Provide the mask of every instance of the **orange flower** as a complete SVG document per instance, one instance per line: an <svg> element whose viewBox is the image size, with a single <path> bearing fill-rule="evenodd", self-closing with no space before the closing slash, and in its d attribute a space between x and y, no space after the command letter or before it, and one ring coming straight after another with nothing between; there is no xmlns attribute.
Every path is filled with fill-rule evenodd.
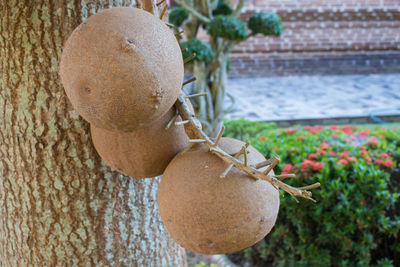
<svg viewBox="0 0 400 267"><path fill-rule="evenodd" d="M296 136L296 139L299 140L304 140L304 136Z"/></svg>

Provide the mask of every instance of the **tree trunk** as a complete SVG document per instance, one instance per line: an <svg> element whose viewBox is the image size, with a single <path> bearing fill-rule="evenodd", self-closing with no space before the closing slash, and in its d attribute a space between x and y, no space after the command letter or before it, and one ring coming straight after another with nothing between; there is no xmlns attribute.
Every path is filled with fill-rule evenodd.
<svg viewBox="0 0 400 267"><path fill-rule="evenodd" d="M91 143L88 124L72 109L60 83L58 64L64 42L71 32L84 18L102 8L114 5L132 5L131 1L116 0L86 1L50 1L46 0L28 1L9 0L0 2L0 143L0 266L185 266L185 252L170 239L161 222L156 204L156 195L159 179L135 179L121 175L107 167L96 153Z"/></svg>

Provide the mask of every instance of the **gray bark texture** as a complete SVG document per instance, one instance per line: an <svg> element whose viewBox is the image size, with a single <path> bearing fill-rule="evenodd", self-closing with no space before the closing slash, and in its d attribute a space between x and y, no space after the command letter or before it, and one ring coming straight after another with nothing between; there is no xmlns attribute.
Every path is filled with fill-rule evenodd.
<svg viewBox="0 0 400 267"><path fill-rule="evenodd" d="M75 112L67 99L61 84L59 74L59 61L64 43L73 29L87 17L100 9L123 5L132 6L132 1L104 0L99 1L79 0L51 1L47 0L25 1L10 0L0 2L0 195L0 266L186 266L185 251L171 240L161 222L158 212L156 197L159 179L136 179L124 176L110 169L98 156L91 143L89 125Z"/></svg>

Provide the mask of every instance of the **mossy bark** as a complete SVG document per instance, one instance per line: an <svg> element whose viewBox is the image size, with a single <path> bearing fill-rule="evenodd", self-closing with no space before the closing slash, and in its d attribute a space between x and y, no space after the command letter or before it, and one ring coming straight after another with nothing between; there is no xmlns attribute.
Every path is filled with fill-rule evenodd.
<svg viewBox="0 0 400 267"><path fill-rule="evenodd" d="M156 195L159 179L136 179L124 176L110 169L99 157L91 144L89 126L73 109L63 90L58 73L60 57L64 43L72 30L88 16L103 8L119 5L132 6L132 1L105 0L97 1L49 1L45 0L29 1L10 0L0 2L0 108L1 112L0 127L0 266L186 266L184 251L170 239L161 222L156 203Z"/></svg>

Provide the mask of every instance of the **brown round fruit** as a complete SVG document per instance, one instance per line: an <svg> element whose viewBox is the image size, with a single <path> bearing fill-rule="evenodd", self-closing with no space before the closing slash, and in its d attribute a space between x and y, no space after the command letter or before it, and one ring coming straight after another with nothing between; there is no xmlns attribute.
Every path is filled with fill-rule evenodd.
<svg viewBox="0 0 400 267"><path fill-rule="evenodd" d="M75 29L65 44L60 65L60 74L66 93L74 107L82 117L97 127L110 130L131 131L144 127L151 122L161 118L173 105L182 87L184 72L182 53L174 35L164 23L148 12L135 8L120 8L108 9L93 15Z"/></svg>
<svg viewBox="0 0 400 267"><path fill-rule="evenodd" d="M183 154L178 154L169 164L162 177L158 192L158 199L159 211L163 222L171 237L179 244L190 251L202 254L222 254L243 249L256 243L269 233L275 223L279 208L279 192L269 182L261 180L255 180L244 172L233 168L223 180L220 176L228 166L223 160L208 151L205 145L200 145ZM234 139L222 138L218 146L229 153L237 153L245 143ZM266 160L257 150L250 146L248 150L248 164L255 164Z"/></svg>
<svg viewBox="0 0 400 267"><path fill-rule="evenodd" d="M175 113L175 108L171 108L169 112L156 121L144 128L129 132L111 131L95 127L91 124L91 133L94 146L99 154L106 163L113 168L126 175L136 178L154 177L162 174L165 169L174 156L187 146L188 138L185 133L183 126L172 126L168 129L164 129ZM179 116L177 121L181 120Z"/></svg>

